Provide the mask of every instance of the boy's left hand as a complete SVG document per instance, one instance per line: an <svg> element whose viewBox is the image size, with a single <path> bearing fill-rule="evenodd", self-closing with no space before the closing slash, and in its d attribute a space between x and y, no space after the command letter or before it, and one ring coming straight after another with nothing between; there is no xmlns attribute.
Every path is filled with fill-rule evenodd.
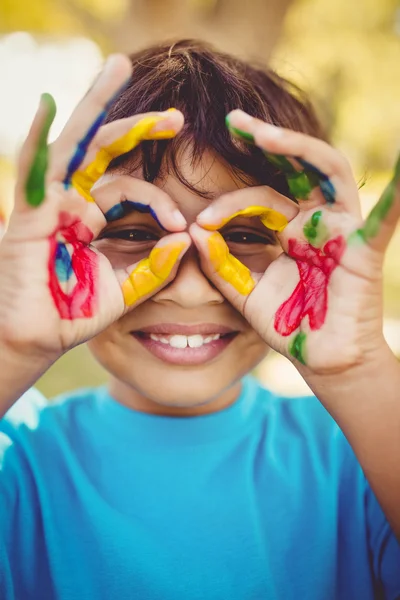
<svg viewBox="0 0 400 600"><path fill-rule="evenodd" d="M197 224L192 225L190 233L200 253L203 270L229 301L247 320L268 345L285 356L304 364L313 372L322 374L342 372L375 356L378 349L385 345L382 330L382 269L384 254L400 216L400 159L396 166L394 176L366 221L362 221L357 187L349 165L343 156L325 142L300 133L275 127L253 118L240 111L229 114L228 125L231 133L245 141L256 144L285 174L292 194L299 200L299 207L267 186L239 190L222 196L198 216ZM283 251L268 267L264 273L252 272L233 256L218 229L237 216L246 217L259 216L266 226L275 230Z"/></svg>

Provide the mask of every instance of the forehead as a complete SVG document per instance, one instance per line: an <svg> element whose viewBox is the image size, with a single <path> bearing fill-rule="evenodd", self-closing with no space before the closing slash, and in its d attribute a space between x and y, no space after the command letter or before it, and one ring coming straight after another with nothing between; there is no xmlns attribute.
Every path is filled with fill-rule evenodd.
<svg viewBox="0 0 400 600"><path fill-rule="evenodd" d="M224 194L245 187L244 183L239 180L232 171L216 154L211 151L204 152L200 160L194 163L189 149L180 153L178 160L179 172L184 180L200 192L196 193L180 181L175 175L168 172L167 168L163 169L162 175L152 184L164 191L175 202L189 224L193 222L201 211L209 205L210 201ZM138 168L128 172L133 180L143 180L141 164ZM110 177L118 177L118 171L113 173ZM123 168L123 174L127 175L127 170ZM103 181L110 176L106 174ZM206 199L202 194L207 195Z"/></svg>

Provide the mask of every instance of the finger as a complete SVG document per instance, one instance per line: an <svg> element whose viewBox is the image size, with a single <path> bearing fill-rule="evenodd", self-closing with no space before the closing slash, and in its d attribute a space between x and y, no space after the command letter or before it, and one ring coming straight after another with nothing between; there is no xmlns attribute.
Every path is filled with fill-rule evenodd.
<svg viewBox="0 0 400 600"><path fill-rule="evenodd" d="M262 223L269 229L279 232L281 232L298 213L299 209L293 202L273 189L266 186L260 186L256 187L246 188L225 194L216 199L213 203L198 215L197 221L200 226L208 230L215 230L219 229L233 219L240 216L245 217L259 217Z"/></svg>
<svg viewBox="0 0 400 600"><path fill-rule="evenodd" d="M99 140L95 139L93 143L94 148L90 148L79 170L74 173L71 180L73 185L80 195L88 201L93 201L91 190L94 185L104 174L113 159L131 151L143 140L155 140L173 138L183 125L183 116L181 112L170 109L162 113L155 113L143 115L137 115L130 119L123 120L113 123L113 127L105 127L106 133L99 132ZM100 146L101 142L106 144L108 139L108 145Z"/></svg>
<svg viewBox="0 0 400 600"><path fill-rule="evenodd" d="M255 287L257 282L261 276L252 272L235 257L230 252L225 240L219 232L210 233L196 224L192 224L189 229L191 237L199 253L202 270L236 309L243 314L246 301L249 295Z"/></svg>
<svg viewBox="0 0 400 600"><path fill-rule="evenodd" d="M284 300L289 295L291 283L296 276L297 269L295 263L287 256L282 254L268 266L264 273L258 273L251 271L229 253L229 249L222 236L217 232L210 233L193 223L190 228L190 234L199 252L201 267L203 271L225 297L246 319L265 341L271 338L271 334L276 337L277 325L277 319L283 320L287 315L280 316L279 308ZM284 355L287 350L286 336L293 332L294 328L278 337L280 342L275 348ZM302 356L298 348L299 340L291 341L289 351L293 345L294 356L300 360ZM288 314L289 324L295 320L297 315ZM299 308L292 302L292 311L298 313ZM287 274L282 280L282 271ZM288 323L284 322L285 328Z"/></svg>
<svg viewBox="0 0 400 600"><path fill-rule="evenodd" d="M265 123L252 117L240 110L236 110L227 115L227 124L230 131L247 142L254 143L262 149L268 159L285 174L291 192L296 198L305 200L309 198L312 191L318 186L321 192L320 200L312 205L320 204L326 201L330 206L336 205L357 216L361 215L357 186L348 162L341 153L322 140L304 134ZM287 157L293 159L303 167L301 171L296 170Z"/></svg>
<svg viewBox="0 0 400 600"><path fill-rule="evenodd" d="M20 153L18 168L18 176L16 185L15 204L16 210L26 210L27 207L38 207L45 200L45 182L48 165L48 146L47 142L48 134L56 113L56 106L54 100L50 94L43 94L41 98L40 104L27 137Z"/></svg>
<svg viewBox="0 0 400 600"><path fill-rule="evenodd" d="M151 131L152 139L166 139L172 136L181 130L184 122L183 114L180 111L170 107L168 110L160 112L150 112L141 114L137 114L127 118L117 120L103 125L99 130L89 146L84 160L80 166L80 170L85 170L90 163L94 160L99 151L111 145L117 140L129 132L140 121L146 117L159 117L160 127L156 124ZM117 147L118 152L127 151L122 147ZM158 131L158 136L155 135Z"/></svg>
<svg viewBox="0 0 400 600"><path fill-rule="evenodd" d="M52 160L49 175L50 180L62 181L66 189L70 186L72 176L82 163L89 145L104 121L109 108L119 91L125 86L131 75L131 64L128 58L122 55L112 55L107 61L103 71L92 87L76 108L60 135L52 147Z"/></svg>
<svg viewBox="0 0 400 600"><path fill-rule="evenodd" d="M367 244L374 249L383 253L386 249L396 228L400 215L400 154L394 169L393 177L383 192L380 198L368 216L363 226L354 233L349 239L349 244L360 241Z"/></svg>
<svg viewBox="0 0 400 600"><path fill-rule="evenodd" d="M166 286L175 276L181 260L191 244L190 236L186 233L178 233L163 237L157 244L150 253L149 257L144 259L125 270L119 270L115 272L120 283L126 307L132 307L142 302L162 288Z"/></svg>
<svg viewBox="0 0 400 600"><path fill-rule="evenodd" d="M93 198L103 213L108 223L122 218L131 212L150 213L163 230L174 231L183 230L186 226L186 221L174 202L167 193L154 185L127 175L110 174L105 176L102 181L91 192Z"/></svg>
<svg viewBox="0 0 400 600"><path fill-rule="evenodd" d="M6 218L5 209L4 211L1 205L0 206L0 242L5 232L6 226Z"/></svg>

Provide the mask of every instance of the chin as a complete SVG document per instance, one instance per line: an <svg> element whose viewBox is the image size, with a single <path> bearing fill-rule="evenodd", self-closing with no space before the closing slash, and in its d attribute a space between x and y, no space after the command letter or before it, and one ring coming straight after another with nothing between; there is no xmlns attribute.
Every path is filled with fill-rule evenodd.
<svg viewBox="0 0 400 600"><path fill-rule="evenodd" d="M165 377L153 377L153 381L135 377L126 382L130 387L149 400L160 405L186 408L205 405L214 401L241 379L245 373L241 374L235 373L230 374L226 373L223 377L217 373L208 373L207 375L200 369L193 369L189 372L171 373Z"/></svg>
<svg viewBox="0 0 400 600"><path fill-rule="evenodd" d="M218 352L208 351L211 358L202 361L199 349L189 361L181 359L182 351L166 356L167 360L162 360L152 348L147 348L143 341L132 336L115 336L104 333L89 342L89 347L95 358L112 376L112 392L114 397L133 407L139 406L146 411L146 402L151 404L147 407L151 413L151 405L186 408L195 407L209 404L225 395L236 396L233 386L257 365L265 356L268 350L266 345L255 335L246 335L228 336L221 341L209 342L224 345ZM191 352L187 347L186 352Z"/></svg>

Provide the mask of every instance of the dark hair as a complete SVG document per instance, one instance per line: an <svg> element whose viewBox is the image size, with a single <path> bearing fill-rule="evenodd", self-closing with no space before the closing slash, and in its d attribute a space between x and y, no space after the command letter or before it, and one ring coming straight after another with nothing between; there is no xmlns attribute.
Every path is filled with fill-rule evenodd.
<svg viewBox="0 0 400 600"><path fill-rule="evenodd" d="M248 185L269 185L290 197L285 179L257 148L246 145L231 137L225 125L225 117L231 110L238 108L269 123L299 131L324 139L324 135L311 104L299 89L269 69L251 65L244 61L214 49L206 43L192 40L184 40L171 44L156 45L130 55L133 67L131 81L111 107L107 117L107 122L151 111L162 111L172 107L181 110L185 117L184 129L172 140L143 142L139 149L114 160L111 166L132 169L142 165L144 178L152 183L163 174L162 167L165 158L169 169L190 189L207 198L207 191L196 188L185 180L179 169L178 151L190 148L193 165L199 162L204 151L210 149L226 162L235 174Z"/></svg>

